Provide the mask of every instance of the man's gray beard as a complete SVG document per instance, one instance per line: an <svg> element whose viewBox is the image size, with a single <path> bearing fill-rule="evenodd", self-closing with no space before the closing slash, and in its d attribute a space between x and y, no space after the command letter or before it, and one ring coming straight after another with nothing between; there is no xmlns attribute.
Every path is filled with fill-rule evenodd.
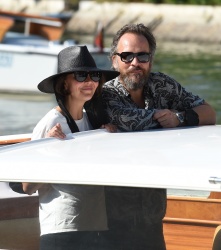
<svg viewBox="0 0 221 250"><path fill-rule="evenodd" d="M135 91L139 89L142 89L146 83L148 79L148 76L144 76L136 75L136 79L134 79L135 77L132 78L127 76L128 75L125 75L121 77L121 79L123 82L125 86L128 90L135 90Z"/></svg>

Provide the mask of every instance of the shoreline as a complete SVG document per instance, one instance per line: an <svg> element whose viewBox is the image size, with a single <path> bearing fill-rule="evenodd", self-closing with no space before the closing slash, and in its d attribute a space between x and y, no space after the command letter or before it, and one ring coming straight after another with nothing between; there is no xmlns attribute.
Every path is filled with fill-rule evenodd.
<svg viewBox="0 0 221 250"><path fill-rule="evenodd" d="M221 6L208 6L161 4L139 3L123 3L111 2L97 3L93 1L82 1L79 6L79 10L74 13L66 28L66 32L72 33L74 37L78 37L90 35L92 36L96 31L99 23L104 27L105 40L111 39L121 27L129 23L142 23L150 28L155 36L158 43L166 41L167 42L195 43L199 45L212 45L221 46Z"/></svg>
<svg viewBox="0 0 221 250"><path fill-rule="evenodd" d="M211 44L209 45L205 44L201 44L190 42L177 42L169 41L163 42L165 41L160 41L158 42L157 43L157 51L164 53L168 53L167 52L179 55L183 55L188 54L188 55L193 54L193 55L202 54L217 55L215 56L221 55L221 45L219 44Z"/></svg>
<svg viewBox="0 0 221 250"><path fill-rule="evenodd" d="M203 53L221 54L221 6L203 5L162 4L142 3L130 2L132 3L114 2L105 2L99 3L95 1L80 1L77 10L73 9L69 10L65 8L65 0L52 0L48 1L42 0L37 1L31 0L25 3L19 4L12 1L14 0L3 0L0 5L0 10L22 12L27 14L48 15L63 13L68 13L72 15L65 28L62 38L70 38L79 41L79 43L93 43L94 36L100 25L104 28L104 43L106 47L110 46L112 38L121 27L128 23L143 23L151 29L156 38L158 46L158 50L173 50L177 53L182 53L182 50L189 53L194 53L198 52Z"/></svg>
<svg viewBox="0 0 221 250"><path fill-rule="evenodd" d="M179 55L192 54L196 55L197 54L201 54L218 55L216 56L221 55L221 44L214 43L210 43L209 46L207 43L189 42L191 41L186 42L182 41L174 41L162 40L158 38L155 36L157 44L157 52L166 53L168 52L171 53ZM73 36L79 43L80 44L84 43L87 44L93 43L94 36L90 35L74 35L70 34L66 34L71 37ZM105 36L104 34L104 44L106 48L110 48L112 41L112 37L110 36Z"/></svg>

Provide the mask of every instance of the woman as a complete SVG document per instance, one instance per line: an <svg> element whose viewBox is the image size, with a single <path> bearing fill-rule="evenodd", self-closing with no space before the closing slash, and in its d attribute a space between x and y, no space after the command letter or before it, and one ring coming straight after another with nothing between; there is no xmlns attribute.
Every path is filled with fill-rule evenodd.
<svg viewBox="0 0 221 250"><path fill-rule="evenodd" d="M57 130L62 130L63 137L72 132L89 130L104 127L111 131L116 130L110 125L105 125L106 121L99 100L102 83L118 76L117 72L109 70L102 70L97 67L93 59L86 46L71 46L61 51L58 56L58 73L43 80L38 86L39 90L46 93L54 93L59 105L50 111L42 118L34 129L32 139L37 139L49 136L56 136ZM107 223L104 190L103 186L86 186L80 185L58 184L22 183L22 187L24 192L31 195L38 190L40 207L39 208L39 216L41 232L40 243L40 249L44 250L57 249L62 249L66 250L71 249L104 249L101 236L99 238L99 232L104 232L107 228Z"/></svg>

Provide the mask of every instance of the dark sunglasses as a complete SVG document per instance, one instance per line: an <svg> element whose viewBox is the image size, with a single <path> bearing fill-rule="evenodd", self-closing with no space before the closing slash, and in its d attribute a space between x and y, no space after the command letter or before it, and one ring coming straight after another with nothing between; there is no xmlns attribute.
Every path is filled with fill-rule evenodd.
<svg viewBox="0 0 221 250"><path fill-rule="evenodd" d="M120 53L114 53L119 56L123 62L128 63L132 62L135 57L137 58L140 63L146 63L150 61L151 57L151 53L143 52L134 53L132 52L124 52Z"/></svg>
<svg viewBox="0 0 221 250"><path fill-rule="evenodd" d="M73 72L74 77L76 81L80 82L84 82L87 78L89 74L91 80L95 82L97 82L101 79L102 73L98 71L90 71L92 72L84 71L75 71L77 72Z"/></svg>

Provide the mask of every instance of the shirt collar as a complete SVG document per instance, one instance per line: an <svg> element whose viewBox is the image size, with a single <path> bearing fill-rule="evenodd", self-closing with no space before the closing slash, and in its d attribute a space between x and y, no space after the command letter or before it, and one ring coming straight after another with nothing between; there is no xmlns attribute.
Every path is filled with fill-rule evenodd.
<svg viewBox="0 0 221 250"><path fill-rule="evenodd" d="M116 79L115 77L114 83L113 83L115 88L119 90L118 91L122 92L125 96L130 96L130 94L126 88L124 86L119 80L119 77L117 77Z"/></svg>

